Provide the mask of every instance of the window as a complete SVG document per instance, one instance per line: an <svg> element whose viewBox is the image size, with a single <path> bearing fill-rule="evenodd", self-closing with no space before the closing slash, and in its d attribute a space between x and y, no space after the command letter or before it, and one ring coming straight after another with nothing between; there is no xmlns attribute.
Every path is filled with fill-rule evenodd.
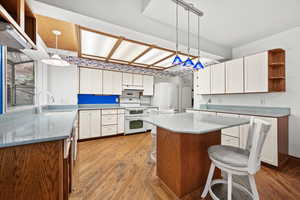
<svg viewBox="0 0 300 200"><path fill-rule="evenodd" d="M8 109L19 106L34 105L35 89L35 78L34 65L34 61L25 55L25 54L18 50L7 48L7 56L6 79L6 85L7 93L6 91L7 101L7 105Z"/></svg>

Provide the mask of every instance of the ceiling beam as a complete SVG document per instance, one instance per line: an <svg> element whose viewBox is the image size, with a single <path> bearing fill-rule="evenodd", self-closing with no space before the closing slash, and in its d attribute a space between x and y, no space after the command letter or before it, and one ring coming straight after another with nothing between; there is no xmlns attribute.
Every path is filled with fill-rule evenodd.
<svg viewBox="0 0 300 200"><path fill-rule="evenodd" d="M170 55L163 58L159 60L154 63L150 64L149 67L155 66L157 64L163 61L172 57L176 55L176 51L175 53L173 53Z"/></svg>
<svg viewBox="0 0 300 200"><path fill-rule="evenodd" d="M141 53L131 61L128 63L130 65L140 58L141 57L147 53L152 49L153 49L154 46L152 44L151 46Z"/></svg>
<svg viewBox="0 0 300 200"><path fill-rule="evenodd" d="M119 38L115 43L113 47L109 53L105 61L109 61L113 55L114 53L120 45L124 39L124 37L119 37Z"/></svg>

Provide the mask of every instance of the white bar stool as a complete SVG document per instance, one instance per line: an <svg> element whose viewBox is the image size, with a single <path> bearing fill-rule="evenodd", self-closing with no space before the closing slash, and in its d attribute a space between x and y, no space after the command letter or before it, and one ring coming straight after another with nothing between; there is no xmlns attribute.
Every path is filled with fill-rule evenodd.
<svg viewBox="0 0 300 200"><path fill-rule="evenodd" d="M251 196L255 200L259 200L259 195L257 190L254 176L256 172L260 170L261 162L261 154L264 142L265 142L266 136L271 126L270 124L264 121L252 117L250 122L250 126L247 141L246 149L243 149L235 147L222 145L215 145L208 148L209 157L212 161L206 184L201 197L205 198L209 192L211 196L214 200L219 200L219 198L215 195L211 189L213 185L220 184L227 184L227 199L230 200L232 199L232 185ZM250 183L251 190L250 192L247 188L240 184L232 182L232 175L247 175ZM228 174L228 180L220 179L212 180L215 168L217 167Z"/></svg>

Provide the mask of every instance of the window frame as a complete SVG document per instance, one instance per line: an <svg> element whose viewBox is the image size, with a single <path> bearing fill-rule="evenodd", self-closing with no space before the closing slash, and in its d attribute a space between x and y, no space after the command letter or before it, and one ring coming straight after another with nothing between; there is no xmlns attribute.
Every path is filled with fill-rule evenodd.
<svg viewBox="0 0 300 200"><path fill-rule="evenodd" d="M37 82L36 84L37 78L37 61L32 59L32 60L23 63L33 62L33 69L34 87L33 104L31 105L9 106L11 107L8 106L7 95L7 90L8 84L7 80L8 64L8 49L6 48L5 52L5 56L4 73L4 100L3 104L5 105L5 111L6 113L23 110L36 107L36 98ZM19 64L21 64L20 62Z"/></svg>

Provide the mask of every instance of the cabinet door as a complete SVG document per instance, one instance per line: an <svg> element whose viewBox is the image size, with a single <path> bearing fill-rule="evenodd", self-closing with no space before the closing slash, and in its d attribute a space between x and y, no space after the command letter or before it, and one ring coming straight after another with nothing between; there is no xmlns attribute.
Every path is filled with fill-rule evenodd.
<svg viewBox="0 0 300 200"><path fill-rule="evenodd" d="M120 114L119 116L118 114L118 134L123 133L124 133L125 121L125 119L124 114Z"/></svg>
<svg viewBox="0 0 300 200"><path fill-rule="evenodd" d="M90 120L91 116L89 111L79 111L79 139L84 139L89 138L91 137Z"/></svg>
<svg viewBox="0 0 300 200"><path fill-rule="evenodd" d="M239 126L235 126L237 127L233 127L224 129L221 130L222 134L223 134L234 137L238 138L240 137L240 133ZM221 113L217 113L217 116L228 117L240 118L239 117L239 115L233 114Z"/></svg>
<svg viewBox="0 0 300 200"><path fill-rule="evenodd" d="M154 89L153 91L154 85L154 77L152 76L147 75L143 75L143 90L144 88L143 95L146 96L153 96L153 95Z"/></svg>
<svg viewBox="0 0 300 200"><path fill-rule="evenodd" d="M122 95L122 73L120 72L112 72L112 83L113 87L112 90L112 94L118 95Z"/></svg>
<svg viewBox="0 0 300 200"><path fill-rule="evenodd" d="M123 85L133 85L133 74L129 73L124 73L122 74L123 78Z"/></svg>
<svg viewBox="0 0 300 200"><path fill-rule="evenodd" d="M90 111L91 118L90 121L90 125L91 137L100 137L101 135L101 111L99 110L94 110Z"/></svg>
<svg viewBox="0 0 300 200"><path fill-rule="evenodd" d="M141 86L142 88L143 84L143 75L139 74L133 74L133 85L136 86Z"/></svg>
<svg viewBox="0 0 300 200"><path fill-rule="evenodd" d="M210 67L207 67L198 71L198 85L199 87L197 95L198 94L210 94L211 92L211 71Z"/></svg>
<svg viewBox="0 0 300 200"><path fill-rule="evenodd" d="M92 69L84 68L80 68L80 94L91 94L91 82L90 79L91 81L90 73L91 75L90 71L92 71Z"/></svg>
<svg viewBox="0 0 300 200"><path fill-rule="evenodd" d="M257 92L268 92L268 52L264 52L255 55L244 57L244 61L245 79L245 91L246 93Z"/></svg>
<svg viewBox="0 0 300 200"><path fill-rule="evenodd" d="M91 93L94 94L102 94L102 70L92 69L91 72L90 76L91 88Z"/></svg>
<svg viewBox="0 0 300 200"><path fill-rule="evenodd" d="M226 73L226 93L243 93L244 91L244 73L243 58L239 58L241 59L236 59L225 63Z"/></svg>
<svg viewBox="0 0 300 200"><path fill-rule="evenodd" d="M278 166L278 146L277 135L278 131L277 120L276 118L258 117L260 119L270 123L271 125L271 127L267 135L262 151L262 161L263 161L272 165Z"/></svg>
<svg viewBox="0 0 300 200"><path fill-rule="evenodd" d="M225 92L225 64L223 63L219 63L221 64L212 65L211 68L211 94L224 94Z"/></svg>
<svg viewBox="0 0 300 200"><path fill-rule="evenodd" d="M113 93L113 72L111 71L103 71L103 94L104 94L108 95Z"/></svg>

